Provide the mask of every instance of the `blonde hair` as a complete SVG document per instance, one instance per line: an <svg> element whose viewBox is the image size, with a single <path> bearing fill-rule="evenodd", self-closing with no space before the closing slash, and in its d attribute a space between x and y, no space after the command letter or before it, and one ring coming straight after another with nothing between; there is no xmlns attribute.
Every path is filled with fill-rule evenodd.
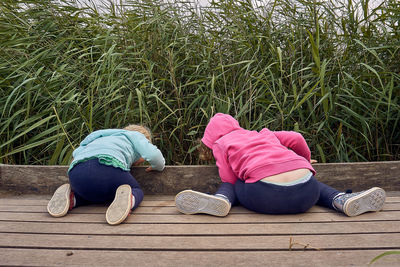
<svg viewBox="0 0 400 267"><path fill-rule="evenodd" d="M199 139L196 141L200 144L199 145L197 149L197 150L199 154L199 159L205 161L212 161L214 159L213 155L212 150L208 147L202 142L201 143L201 139Z"/></svg>
<svg viewBox="0 0 400 267"><path fill-rule="evenodd" d="M152 135L151 131L148 127L141 125L136 125L132 124L130 125L129 125L122 129L125 129L123 130L136 131L142 133L150 142L151 144L152 140Z"/></svg>

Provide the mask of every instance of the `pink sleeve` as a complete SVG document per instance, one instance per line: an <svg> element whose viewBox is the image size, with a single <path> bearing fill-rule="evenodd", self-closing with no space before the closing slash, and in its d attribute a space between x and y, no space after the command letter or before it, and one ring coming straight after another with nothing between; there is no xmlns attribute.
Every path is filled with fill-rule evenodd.
<svg viewBox="0 0 400 267"><path fill-rule="evenodd" d="M306 159L310 162L311 158L311 153L306 141L303 136L299 133L292 131L276 131L272 133L274 133L281 143L283 145L294 151L297 154L305 158Z"/></svg>
<svg viewBox="0 0 400 267"><path fill-rule="evenodd" d="M236 184L235 183L238 178L234 173L231 168L229 162L227 161L227 157L225 152L218 144L214 144L213 149L213 154L216 161L216 165L217 165L219 171L219 175L222 181L223 182L227 182L232 184Z"/></svg>

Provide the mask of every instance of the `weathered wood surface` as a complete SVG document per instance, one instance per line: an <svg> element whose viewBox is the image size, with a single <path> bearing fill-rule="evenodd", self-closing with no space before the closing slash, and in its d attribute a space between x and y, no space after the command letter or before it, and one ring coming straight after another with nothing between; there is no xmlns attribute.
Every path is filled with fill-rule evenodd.
<svg viewBox="0 0 400 267"><path fill-rule="evenodd" d="M0 198L0 266L167 266L366 266L376 256L387 251L400 250L400 192L389 193L383 211L364 214L356 217L347 217L337 212L320 207L313 207L308 213L296 215L269 215L257 214L240 207L234 207L227 217L222 218L205 215L184 215L179 213L174 206L173 195L147 195L139 208L123 224L116 226L109 226L105 221L106 206L96 205L75 208L64 218L54 218L47 214L46 205L51 196L45 195ZM379 260L371 266L400 266L400 255L390 255Z"/></svg>
<svg viewBox="0 0 400 267"><path fill-rule="evenodd" d="M7 248L0 250L0 256L7 266L16 262L21 266L137 266L166 266L177 267L181 266L185 267L192 266L242 266L247 267L252 266L303 266L307 267L314 266L332 266L339 267L358 266L363 267L367 266L371 256L379 255L383 250L335 251L256 251L252 252L232 251L171 251L116 251L56 249L41 249L43 250ZM370 266L383 266L394 267L399 266L398 255L391 255L382 258L375 264Z"/></svg>
<svg viewBox="0 0 400 267"><path fill-rule="evenodd" d="M400 191L400 161L384 162L344 163L314 164L317 174L317 179L340 190L345 190L350 188L356 191L363 190L374 186L378 186L390 191ZM189 188L205 192L215 192L220 182L216 166L167 166L163 172L155 172L147 173L144 171L145 167L132 167L132 173L141 185L146 194L175 194L182 190ZM50 194L54 192L57 187L64 183L68 182L67 173L67 166L40 166L8 165L0 164L0 185L2 190L24 193L35 193Z"/></svg>

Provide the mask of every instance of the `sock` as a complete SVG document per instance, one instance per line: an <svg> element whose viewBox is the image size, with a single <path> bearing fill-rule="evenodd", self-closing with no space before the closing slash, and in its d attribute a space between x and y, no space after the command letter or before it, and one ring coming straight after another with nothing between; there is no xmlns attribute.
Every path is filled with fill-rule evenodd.
<svg viewBox="0 0 400 267"><path fill-rule="evenodd" d="M69 210L72 210L76 205L76 199L73 192L71 190L70 197L70 201Z"/></svg>
<svg viewBox="0 0 400 267"><path fill-rule="evenodd" d="M135 204L135 199L134 195L132 195L131 204L131 209L133 209Z"/></svg>

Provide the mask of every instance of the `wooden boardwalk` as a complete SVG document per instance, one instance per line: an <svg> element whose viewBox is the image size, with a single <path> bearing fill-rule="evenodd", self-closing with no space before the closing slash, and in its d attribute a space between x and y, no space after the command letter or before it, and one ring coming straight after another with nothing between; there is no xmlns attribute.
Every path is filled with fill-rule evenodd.
<svg viewBox="0 0 400 267"><path fill-rule="evenodd" d="M205 215L183 215L176 210L172 195L147 195L139 208L122 225L110 226L105 221L106 206L89 206L76 208L63 218L54 218L47 214L46 205L51 196L45 195L14 197L6 196L0 198L0 266L88 266L92 265L99 266L367 266L372 259L383 252L395 250L400 251L400 192L390 192L383 211L377 213L370 213L351 218L320 207L315 207L305 214L280 216L256 214L241 207L234 207L227 217L222 218ZM400 266L400 255L388 255L375 262L372 266Z"/></svg>

